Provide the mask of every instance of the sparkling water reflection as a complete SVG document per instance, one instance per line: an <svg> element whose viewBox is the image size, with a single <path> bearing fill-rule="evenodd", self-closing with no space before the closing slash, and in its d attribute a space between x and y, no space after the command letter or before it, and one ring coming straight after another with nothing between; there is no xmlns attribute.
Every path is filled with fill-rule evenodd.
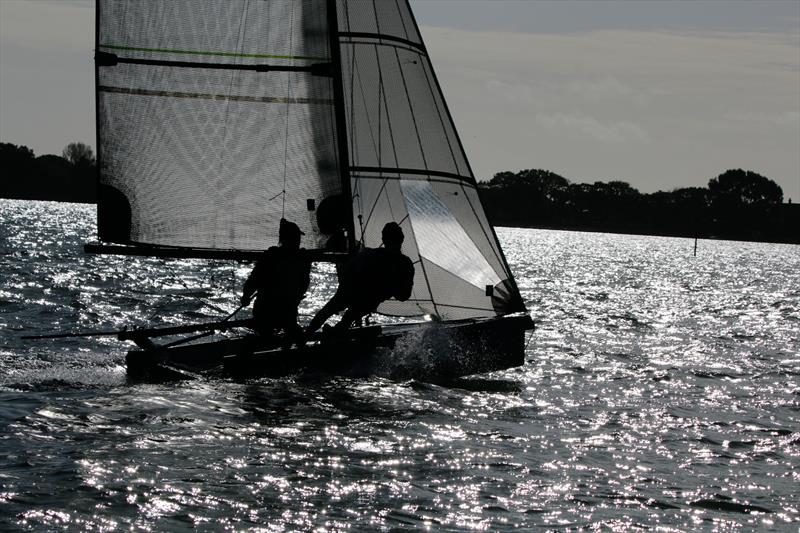
<svg viewBox="0 0 800 533"><path fill-rule="evenodd" d="M514 229L498 230L506 252L538 327L529 345L525 367L444 385L308 375L246 382L204 381L166 385L126 384L122 348L114 338L98 337L23 343L19 335L64 330L99 330L220 318L233 309L248 267L228 263L85 256L80 247L94 235L92 206L0 200L0 463L0 529L97 531L258 530L507 530L541 528L634 529L796 529L800 514L800 432L798 422L800 354L800 247L701 240L696 258L691 240ZM328 268L313 272L314 292L301 311L310 314L330 294L336 278Z"/></svg>

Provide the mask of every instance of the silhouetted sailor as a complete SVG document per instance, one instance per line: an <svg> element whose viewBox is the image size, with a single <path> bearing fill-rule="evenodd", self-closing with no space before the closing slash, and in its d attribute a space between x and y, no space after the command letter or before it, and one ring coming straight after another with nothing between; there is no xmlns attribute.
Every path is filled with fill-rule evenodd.
<svg viewBox="0 0 800 533"><path fill-rule="evenodd" d="M302 329L297 322L297 309L308 288L310 279L310 262L300 250L300 241L303 234L297 225L281 218L279 230L279 246L270 247L259 259L244 285L241 304L247 306L255 293L256 299L253 309L255 328L261 335L273 335L281 330L285 331L288 339L298 339L302 333Z"/></svg>
<svg viewBox="0 0 800 533"><path fill-rule="evenodd" d="M314 333L331 315L345 310L343 317L336 327L340 331L348 328L356 321L375 310L379 304L391 298L404 301L410 297L413 288L414 268L412 261L401 252L404 235L399 225L393 221L385 225L382 231L383 248L365 248L339 270L339 288L331 299L314 317L306 330L306 334Z"/></svg>

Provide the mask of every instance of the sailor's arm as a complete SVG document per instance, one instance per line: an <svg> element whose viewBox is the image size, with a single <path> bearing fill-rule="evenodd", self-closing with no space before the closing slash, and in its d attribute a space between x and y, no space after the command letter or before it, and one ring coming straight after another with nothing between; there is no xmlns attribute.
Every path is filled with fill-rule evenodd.
<svg viewBox="0 0 800 533"><path fill-rule="evenodd" d="M412 261L407 257L403 255L403 260L398 266L398 277L394 297L400 301L405 301L410 298L413 288L414 275L415 271Z"/></svg>
<svg viewBox="0 0 800 533"><path fill-rule="evenodd" d="M258 286L258 280L260 276L260 271L263 269L261 260L259 260L243 286L243 293L240 302L243 306L248 306L257 290Z"/></svg>

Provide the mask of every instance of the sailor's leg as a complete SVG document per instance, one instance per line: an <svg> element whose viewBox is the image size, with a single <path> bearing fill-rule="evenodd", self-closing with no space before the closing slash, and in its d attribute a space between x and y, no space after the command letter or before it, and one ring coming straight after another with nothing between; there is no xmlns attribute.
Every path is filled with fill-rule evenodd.
<svg viewBox="0 0 800 533"><path fill-rule="evenodd" d="M342 311L345 307L344 299L338 291L317 313L312 319L305 331L307 336L319 329L326 320L336 313Z"/></svg>
<svg viewBox="0 0 800 533"><path fill-rule="evenodd" d="M335 326L337 333L343 334L348 329L353 326L354 323L359 322L366 315L374 311L374 308L359 306L350 306L345 312L342 318L336 326Z"/></svg>
<svg viewBox="0 0 800 533"><path fill-rule="evenodd" d="M281 323L280 327L284 332L284 339L286 344L299 343L303 342L304 333L303 328L297 323L297 310L295 308L286 310L281 319Z"/></svg>
<svg viewBox="0 0 800 533"><path fill-rule="evenodd" d="M285 328L285 340L288 345L295 344L301 346L305 344L305 336L303 328L299 324L295 323L292 325L290 325Z"/></svg>
<svg viewBox="0 0 800 533"><path fill-rule="evenodd" d="M259 336L266 340L273 340L276 336L276 329L279 327L276 321L274 314L264 309L263 305L254 308L253 317L253 328Z"/></svg>

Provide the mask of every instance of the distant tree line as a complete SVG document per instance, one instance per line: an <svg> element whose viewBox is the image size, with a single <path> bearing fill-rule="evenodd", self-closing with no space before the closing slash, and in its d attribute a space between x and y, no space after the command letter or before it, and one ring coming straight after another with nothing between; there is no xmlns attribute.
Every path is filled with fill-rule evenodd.
<svg viewBox="0 0 800 533"><path fill-rule="evenodd" d="M530 169L517 172L499 172L488 182L478 183L489 220L493 225L692 237L800 243L800 204L783 204L783 190L773 181L754 172L740 169L729 170L709 180L707 188L693 187L644 194L622 181L575 183L548 170ZM30 148L0 142L0 197L8 198L96 203L96 161L91 147L76 141L67 145L61 155L44 155L36 157Z"/></svg>
<svg viewBox="0 0 800 533"><path fill-rule="evenodd" d="M0 166L2 173L0 180L0 197L7 198L37 200L46 200L91 203L96 202L95 157L91 148L86 144L75 142L67 145L61 155L42 155L37 157L29 147L7 143L0 143Z"/></svg>
<svg viewBox="0 0 800 533"><path fill-rule="evenodd" d="M644 194L622 181L576 183L547 170L532 169L515 172L500 172L487 182L478 184L491 223L502 226L526 227L742 240L800 243L800 204L783 204L783 191L775 182L754 172L740 169L729 170L709 180L707 188L694 187Z"/></svg>

